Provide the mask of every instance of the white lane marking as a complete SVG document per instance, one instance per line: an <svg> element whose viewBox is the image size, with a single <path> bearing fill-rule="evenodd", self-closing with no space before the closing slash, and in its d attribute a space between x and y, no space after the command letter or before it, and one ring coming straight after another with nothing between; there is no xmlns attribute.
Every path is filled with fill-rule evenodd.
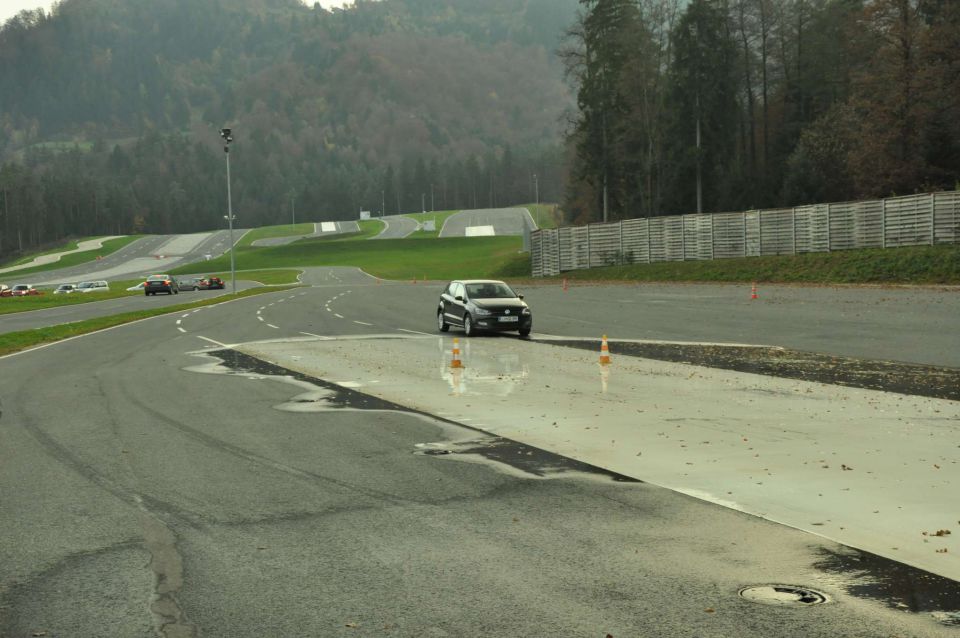
<svg viewBox="0 0 960 638"><path fill-rule="evenodd" d="M182 319L178 319L175 323L179 326L182 322Z"/></svg>
<svg viewBox="0 0 960 638"><path fill-rule="evenodd" d="M271 324L268 323L267 326L274 329L279 329L279 327L275 325Z"/></svg>
<svg viewBox="0 0 960 638"><path fill-rule="evenodd" d="M186 333L187 331L183 328L178 326L177 330L178 329L181 333Z"/></svg>
<svg viewBox="0 0 960 638"><path fill-rule="evenodd" d="M265 321L263 317L261 316L257 316L258 320L262 322Z"/></svg>
<svg viewBox="0 0 960 638"><path fill-rule="evenodd" d="M373 326L374 324L354 320L354 323L367 326Z"/></svg>
<svg viewBox="0 0 960 638"><path fill-rule="evenodd" d="M345 318L341 315L337 313L334 313L334 317L335 316L338 318L342 319Z"/></svg>
<svg viewBox="0 0 960 638"><path fill-rule="evenodd" d="M411 330L403 329L399 329L399 328L396 330L414 334L416 334L430 336L434 336L434 335L427 333Z"/></svg>
<svg viewBox="0 0 960 638"><path fill-rule="evenodd" d="M325 310L328 312L332 312L332 310L329 306L325 306Z"/></svg>
<svg viewBox="0 0 960 638"><path fill-rule="evenodd" d="M196 337L220 346L223 347L230 347L228 345L210 338L203 336L199 335L195 335Z"/></svg>
<svg viewBox="0 0 960 638"><path fill-rule="evenodd" d="M257 310L260 311L261 311L265 309L266 307L267 306L262 306Z"/></svg>
<svg viewBox="0 0 960 638"><path fill-rule="evenodd" d="M182 315L181 314L181 318L187 318L189 315L189 313L186 313Z"/></svg>
<svg viewBox="0 0 960 638"><path fill-rule="evenodd" d="M325 336L307 332L300 332L300 335L301 334L314 337L325 340L335 340L333 337Z"/></svg>
<svg viewBox="0 0 960 638"><path fill-rule="evenodd" d="M276 303L282 303L287 299L281 299Z"/></svg>
<svg viewBox="0 0 960 638"><path fill-rule="evenodd" d="M256 315L260 316L258 315L260 315L262 311L260 310L259 309L256 313Z"/></svg>

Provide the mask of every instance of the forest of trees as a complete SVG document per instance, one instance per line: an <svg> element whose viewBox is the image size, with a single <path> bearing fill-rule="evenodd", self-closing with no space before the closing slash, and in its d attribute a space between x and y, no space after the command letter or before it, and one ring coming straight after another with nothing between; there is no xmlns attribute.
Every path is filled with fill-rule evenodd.
<svg viewBox="0 0 960 638"><path fill-rule="evenodd" d="M733 210L877 197L956 187L960 174L960 2L952 0L581 0L581 11L560 52L577 95L578 108L569 141L576 151L567 190L566 210L580 221Z"/></svg>
<svg viewBox="0 0 960 638"><path fill-rule="evenodd" d="M189 232L222 227L227 184L218 128L231 126L236 140L231 148L234 206L241 227L286 222L294 205L300 220L348 219L367 209L374 214L511 205L535 200L561 202L569 220L581 221L784 206L955 188L960 175L960 2L945 0L361 0L352 9L329 11L294 0L64 0L50 12L25 11L0 27L0 259L72 236L138 232Z"/></svg>
<svg viewBox="0 0 960 638"><path fill-rule="evenodd" d="M350 10L327 11L291 0L65 0L50 12L21 12L0 31L0 259L70 236L138 232L188 232L222 227L226 196L224 157L217 130L226 125L234 130L231 161L234 210L242 227L289 221L293 205L300 220L355 219L360 209L388 213L509 205L541 199L559 201L564 189L563 115L574 103L554 52L565 27L574 19L578 0L406 0L362 1Z"/></svg>

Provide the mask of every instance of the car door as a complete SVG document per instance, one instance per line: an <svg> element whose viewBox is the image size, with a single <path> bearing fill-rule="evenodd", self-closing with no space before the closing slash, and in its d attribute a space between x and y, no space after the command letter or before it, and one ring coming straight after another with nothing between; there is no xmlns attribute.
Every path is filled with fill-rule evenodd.
<svg viewBox="0 0 960 638"><path fill-rule="evenodd" d="M452 295L452 299L448 313L454 323L462 325L466 310L465 289L462 283L456 282Z"/></svg>

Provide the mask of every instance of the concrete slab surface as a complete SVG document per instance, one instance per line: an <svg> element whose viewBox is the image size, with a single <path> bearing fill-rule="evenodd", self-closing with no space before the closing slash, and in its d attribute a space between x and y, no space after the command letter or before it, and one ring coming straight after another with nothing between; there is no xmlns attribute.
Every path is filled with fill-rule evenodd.
<svg viewBox="0 0 960 638"><path fill-rule="evenodd" d="M485 337L459 340L464 369L449 368L453 337L403 338L369 335L362 338L246 344L241 351L331 382L355 384L364 392L473 427L822 536L951 578L960 580L960 499L960 448L956 435L960 414L960 402L791 380L617 355L612 342L613 365L599 366L598 354L512 338Z"/></svg>

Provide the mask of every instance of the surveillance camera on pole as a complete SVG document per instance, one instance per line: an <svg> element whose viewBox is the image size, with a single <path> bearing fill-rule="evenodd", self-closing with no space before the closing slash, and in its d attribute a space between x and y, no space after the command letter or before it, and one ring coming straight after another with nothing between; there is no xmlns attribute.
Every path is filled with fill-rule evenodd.
<svg viewBox="0 0 960 638"><path fill-rule="evenodd" d="M232 293L236 295L235 254L233 227L234 216L232 210L229 150L229 145L233 140L232 132L230 128L222 128L219 132L224 142L224 150L226 155L227 177L228 213L226 217L228 221L230 244L230 254Z"/></svg>

